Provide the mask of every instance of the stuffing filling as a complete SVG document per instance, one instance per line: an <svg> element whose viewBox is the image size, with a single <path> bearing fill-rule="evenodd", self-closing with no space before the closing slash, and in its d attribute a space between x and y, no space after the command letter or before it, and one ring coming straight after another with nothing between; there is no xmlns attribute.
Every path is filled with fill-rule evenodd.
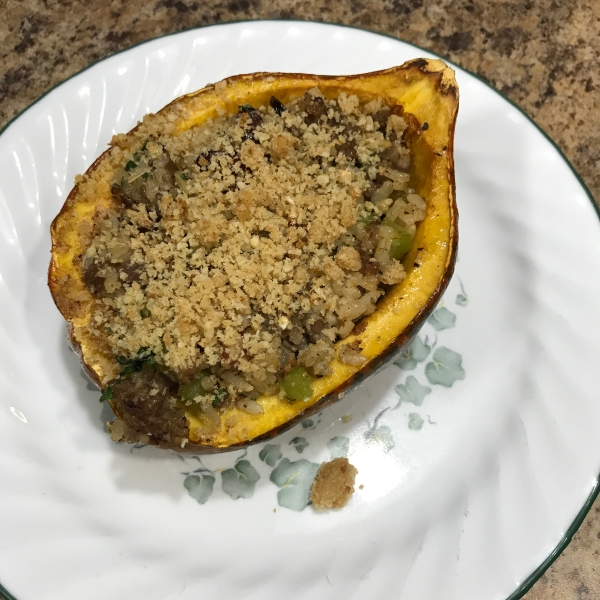
<svg viewBox="0 0 600 600"><path fill-rule="evenodd" d="M268 106L240 106L236 115L222 116L173 136L149 129L148 138L126 151L126 159L115 175L110 191L121 208L101 217L92 242L83 259L84 280L95 298L90 328L107 339L114 356L124 366L122 374L105 388L102 396L117 404L127 424L127 439L145 437L176 442L187 439L186 425L179 417L192 406L205 416L206 427L196 435L209 436L220 424L220 414L232 406L255 415L264 411L257 400L262 394L279 394L291 402L310 399L312 380L329 374L336 341L349 336L359 319L372 313L389 286L400 283L406 275L401 260L411 247L417 224L425 217L426 202L409 187L410 154L403 138L408 126L401 105L387 106L380 98L364 102L350 94L327 100L316 88L284 105L273 96ZM359 350L345 344L338 358L358 367L366 361Z"/></svg>

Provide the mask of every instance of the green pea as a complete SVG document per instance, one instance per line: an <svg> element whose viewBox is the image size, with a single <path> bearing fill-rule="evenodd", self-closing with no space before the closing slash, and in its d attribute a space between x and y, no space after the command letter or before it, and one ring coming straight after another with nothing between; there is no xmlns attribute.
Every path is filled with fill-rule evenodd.
<svg viewBox="0 0 600 600"><path fill-rule="evenodd" d="M390 257L394 259L401 259L409 250L412 244L413 238L408 232L402 232L404 233L399 233L399 237L395 238L392 242L390 248Z"/></svg>
<svg viewBox="0 0 600 600"><path fill-rule="evenodd" d="M312 395L311 381L307 371L304 368L296 366L289 371L282 383L282 387L287 398L294 401L301 400L308 400Z"/></svg>
<svg viewBox="0 0 600 600"><path fill-rule="evenodd" d="M184 401L193 401L194 398L198 396L203 396L207 394L207 391L202 388L201 383L201 378L197 378L184 385L179 386L178 393Z"/></svg>
<svg viewBox="0 0 600 600"><path fill-rule="evenodd" d="M201 395L203 396L210 393L202 387L201 383L203 379L211 374L210 370L206 369L202 369L200 372L196 373L194 379L186 384L179 386L178 393L184 401L192 400L197 396Z"/></svg>

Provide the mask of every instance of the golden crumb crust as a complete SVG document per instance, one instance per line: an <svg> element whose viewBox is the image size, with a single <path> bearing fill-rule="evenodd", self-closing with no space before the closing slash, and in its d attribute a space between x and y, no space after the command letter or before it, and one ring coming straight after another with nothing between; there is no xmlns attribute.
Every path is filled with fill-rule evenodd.
<svg viewBox="0 0 600 600"><path fill-rule="evenodd" d="M344 507L348 502L354 492L354 486L355 480L358 470L344 457L340 457L321 464L311 489L311 502L316 509L335 509Z"/></svg>

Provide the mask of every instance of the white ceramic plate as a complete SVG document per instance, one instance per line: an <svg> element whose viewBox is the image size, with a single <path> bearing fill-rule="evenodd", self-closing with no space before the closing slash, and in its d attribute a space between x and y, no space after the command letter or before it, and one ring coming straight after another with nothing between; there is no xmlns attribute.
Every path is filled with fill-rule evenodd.
<svg viewBox="0 0 600 600"><path fill-rule="evenodd" d="M261 70L345 74L383 69L429 53L393 39L349 28L301 22L243 22L188 31L141 45L96 64L53 90L9 125L0 138L0 581L17 600L176 599L303 599L502 600L520 595L570 535L592 500L600 467L600 370L597 366L600 292L600 223L584 188L555 147L521 112L472 75L458 69L461 103L456 134L456 170L460 225L459 263L444 301L405 356L332 408L266 446L201 459L113 444L103 428L104 412L65 341L65 326L46 289L50 223L67 196L75 175L84 171L103 150L114 133L129 130L146 112L156 110L178 96L230 75ZM315 463L346 453L359 470L357 493L342 511L317 514L305 501Z"/></svg>

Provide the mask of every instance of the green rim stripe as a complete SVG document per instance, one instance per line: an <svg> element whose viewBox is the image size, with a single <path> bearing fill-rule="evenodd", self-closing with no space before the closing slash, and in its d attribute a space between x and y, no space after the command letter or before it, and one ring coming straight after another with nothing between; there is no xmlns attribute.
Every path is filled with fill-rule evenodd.
<svg viewBox="0 0 600 600"><path fill-rule="evenodd" d="M546 132L543 128L539 125L519 106L478 75L452 62L431 50L395 37L389 34L333 22L319 21L317 23L361 31L389 38L395 41L400 41L441 59L451 66L472 76L499 95L522 114L550 143L570 169L590 200L600 219L600 209L587 186L561 149ZM600 474L596 479L589 495L583 506L559 543L545 560L524 581L506 600L520 600L525 594L554 562L570 542L591 508L600 491ZM315 23L315 21L295 19L242 19L198 27L192 27L159 36L139 42L127 48L108 55L90 64L52 87L14 117L0 130L0 136L20 117L49 94L64 83L90 69L99 63L144 44L190 31L241 23L266 22L307 23ZM18 600L14 595L10 594L0 582L0 600Z"/></svg>

